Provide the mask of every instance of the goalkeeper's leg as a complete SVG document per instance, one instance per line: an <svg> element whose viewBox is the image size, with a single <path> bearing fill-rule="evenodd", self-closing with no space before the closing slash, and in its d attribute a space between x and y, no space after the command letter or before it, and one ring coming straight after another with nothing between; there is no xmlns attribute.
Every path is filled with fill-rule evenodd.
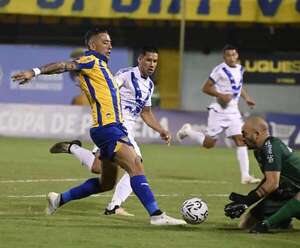
<svg viewBox="0 0 300 248"><path fill-rule="evenodd" d="M298 193L295 198L294 198L290 200L285 204L275 213L269 217L265 220L264 221L269 227L273 227L278 225L278 224L286 221L292 218L292 217L296 217L299 216L300 212L300 193Z"/></svg>
<svg viewBox="0 0 300 248"><path fill-rule="evenodd" d="M253 227L259 222L260 222L269 217L278 211L287 201L288 200L274 200L270 198L272 197L268 197L263 200L257 204L247 213L242 216L238 225L240 229L249 229ZM276 228L285 229L290 228L292 219L291 218L284 221L283 221L274 226Z"/></svg>

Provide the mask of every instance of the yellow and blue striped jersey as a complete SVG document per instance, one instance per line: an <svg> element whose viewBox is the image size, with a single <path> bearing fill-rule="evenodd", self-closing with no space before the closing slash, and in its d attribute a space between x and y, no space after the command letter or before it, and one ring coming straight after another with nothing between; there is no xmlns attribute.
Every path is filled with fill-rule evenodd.
<svg viewBox="0 0 300 248"><path fill-rule="evenodd" d="M80 71L80 85L82 89L85 93L88 98L92 111L93 123L93 127L103 126L109 124L114 123L118 123L123 122L120 100L120 96L118 87L107 65L107 58L95 51L87 51L84 56L80 57L76 62L78 63Z"/></svg>

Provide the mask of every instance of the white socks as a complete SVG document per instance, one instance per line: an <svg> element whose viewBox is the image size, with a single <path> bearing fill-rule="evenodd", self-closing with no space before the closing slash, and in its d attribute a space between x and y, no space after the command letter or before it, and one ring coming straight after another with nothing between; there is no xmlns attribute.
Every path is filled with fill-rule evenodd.
<svg viewBox="0 0 300 248"><path fill-rule="evenodd" d="M130 185L130 177L128 173L126 171L124 174L117 184L116 187L115 191L112 198L112 201L108 204L107 209L112 210L116 205L121 206L121 205L129 196L132 192L132 189Z"/></svg>
<svg viewBox="0 0 300 248"><path fill-rule="evenodd" d="M204 140L205 138L205 134L204 136L203 132L199 131L196 131L192 129L189 129L184 132L193 140L202 145L203 145Z"/></svg>
<svg viewBox="0 0 300 248"><path fill-rule="evenodd" d="M70 152L80 161L83 166L84 166L90 171L92 170L92 166L95 158L94 154L89 150L86 149L75 144L72 144L70 148Z"/></svg>
<svg viewBox="0 0 300 248"><path fill-rule="evenodd" d="M239 163L241 175L242 180L243 179L249 177L249 164L248 151L246 146L241 146L236 148L237 159Z"/></svg>

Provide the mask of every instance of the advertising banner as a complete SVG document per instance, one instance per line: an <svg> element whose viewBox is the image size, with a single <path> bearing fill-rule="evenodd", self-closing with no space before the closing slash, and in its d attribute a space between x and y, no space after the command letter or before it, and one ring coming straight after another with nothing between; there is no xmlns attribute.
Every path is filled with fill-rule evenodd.
<svg viewBox="0 0 300 248"><path fill-rule="evenodd" d="M300 85L300 53L274 53L270 54L243 54L241 60L245 70L244 79L246 83L267 84L294 85Z"/></svg>
<svg viewBox="0 0 300 248"><path fill-rule="evenodd" d="M271 132L272 135L281 139L288 145L292 148L296 149L300 149L300 115L285 114L273 113L267 113L266 115L266 119L268 122L270 126Z"/></svg>
<svg viewBox="0 0 300 248"><path fill-rule="evenodd" d="M70 60L70 54L76 48L67 46L51 46L29 45L0 45L0 102L13 103L24 103L47 104L70 104L75 96L80 95L80 90L71 79L71 78L68 72L61 74L45 75L41 75L33 79L30 83L23 85L19 85L11 80L11 75L16 72L21 70L28 69L49 63ZM114 48L111 55L111 61L109 65L113 73L122 68L132 66L128 64L130 60L129 50L125 48Z"/></svg>
<svg viewBox="0 0 300 248"><path fill-rule="evenodd" d="M55 105L8 104L0 104L0 136L17 137L45 138L70 140L75 139L90 141L89 131L92 121L89 107L77 106ZM153 109L154 112L160 124L171 132L173 138L172 143L177 143L176 138L176 134L183 124L189 122L195 130L205 131L207 119L207 112L171 111L167 110ZM300 115L296 115L273 113L267 113L265 117L269 124L272 135L281 139L292 148L300 149ZM164 142L160 138L159 134L146 125L140 118L134 128L135 138L138 143L156 143L163 144ZM217 144L219 146L232 146L232 141L221 135ZM189 139L185 139L182 144L186 145L196 144Z"/></svg>
<svg viewBox="0 0 300 248"><path fill-rule="evenodd" d="M168 20L179 20L182 16L182 4L184 0L100 0L28 0L24 1L18 0L0 0L0 13L9 14L41 15L52 16L65 16L80 17L103 18L126 18L135 19ZM185 4L186 8L185 15L186 20L193 21L213 21L222 22L226 21L239 22L281 23L291 23L300 22L300 0L256 0L185 0Z"/></svg>
<svg viewBox="0 0 300 248"><path fill-rule="evenodd" d="M42 105L20 104L0 104L0 136L17 137L51 138L56 139L78 139L90 141L89 131L92 121L89 107L58 105ZM207 117L207 112L164 111L156 109L154 112L162 126L170 130L173 136L173 143L176 143L175 134L183 124L187 122L191 123L195 129L204 130ZM163 143L158 134L144 123L140 118L134 128L135 138L140 143ZM195 144L187 139L182 144ZM220 145L226 144L221 139Z"/></svg>

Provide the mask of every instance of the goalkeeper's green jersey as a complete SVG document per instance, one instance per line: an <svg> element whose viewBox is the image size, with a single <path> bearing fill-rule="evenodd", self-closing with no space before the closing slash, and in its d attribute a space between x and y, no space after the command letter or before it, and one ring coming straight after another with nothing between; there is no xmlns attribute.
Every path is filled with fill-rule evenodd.
<svg viewBox="0 0 300 248"><path fill-rule="evenodd" d="M281 171L280 177L280 181L285 181L286 179L300 190L300 157L296 155L296 153L279 139L271 136L266 139L262 148L254 150L254 154L257 161L263 173L267 171Z"/></svg>

